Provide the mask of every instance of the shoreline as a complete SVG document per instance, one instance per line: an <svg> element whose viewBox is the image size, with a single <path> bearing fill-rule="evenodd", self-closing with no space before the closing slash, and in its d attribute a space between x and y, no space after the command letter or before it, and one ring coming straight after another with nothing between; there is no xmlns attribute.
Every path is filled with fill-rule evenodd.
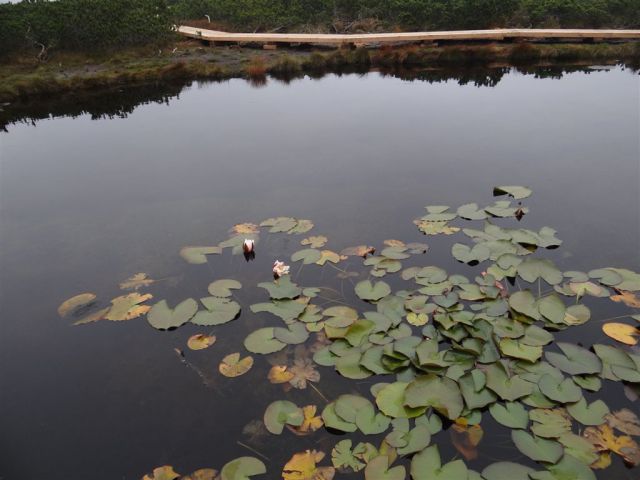
<svg viewBox="0 0 640 480"><path fill-rule="evenodd" d="M184 40L161 49L146 47L113 52L87 53L55 52L47 62L39 62L34 58L22 56L0 61L0 103L31 102L54 94L63 95L129 86L140 86L161 82L207 80L219 81L242 77L260 84L269 76L277 79L290 80L304 75L317 76L333 73L364 73L371 70L392 71L419 71L425 69L495 67L586 65L624 65L633 69L640 68L640 42L608 43L496 43L434 45L409 45L374 48L347 48L333 49L311 48L285 48L270 50L233 46L202 46L201 42Z"/></svg>

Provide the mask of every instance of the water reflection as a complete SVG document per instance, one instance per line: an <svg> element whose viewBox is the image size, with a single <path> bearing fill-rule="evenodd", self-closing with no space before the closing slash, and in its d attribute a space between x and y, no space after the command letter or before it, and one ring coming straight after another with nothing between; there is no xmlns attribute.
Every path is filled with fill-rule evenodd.
<svg viewBox="0 0 640 480"><path fill-rule="evenodd" d="M76 117L87 114L94 120L104 118L125 118L139 106L154 103L168 105L170 100L178 98L181 92L192 85L195 81L178 81L174 82L159 82L149 85L48 96L27 101L17 101L0 109L0 129L6 131L9 125L17 123L28 123L35 125L38 120L59 117ZM469 67L454 69L413 69L393 67L384 68L379 71L382 75L409 81L426 82L430 84L453 81L460 85L472 85L478 87L496 87L509 73L517 73L542 79L546 78L561 79L566 74L578 72L588 74L613 67L603 67L597 68L581 65L529 66L518 66L485 67L477 68ZM320 79L329 74L338 76L356 74L365 75L369 70L365 67L339 67L330 72L323 71L309 72L292 76L286 74L274 75L270 79L287 84L306 75L311 78ZM264 88L270 80L265 76L249 79L250 86L257 88ZM198 81L197 84L222 83L217 81Z"/></svg>

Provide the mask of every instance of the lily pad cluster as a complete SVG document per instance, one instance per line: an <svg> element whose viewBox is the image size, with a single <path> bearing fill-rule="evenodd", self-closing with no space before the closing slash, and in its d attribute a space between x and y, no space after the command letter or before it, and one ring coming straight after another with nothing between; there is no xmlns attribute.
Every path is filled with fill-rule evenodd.
<svg viewBox="0 0 640 480"><path fill-rule="evenodd" d="M483 208L472 202L456 208L434 205L426 207L427 213L414 222L424 235L455 235L450 254L459 262L477 268L470 275L449 274L429 257L427 244L388 239L379 249L365 244L336 251L325 249L329 238L320 234L301 239L302 249L292 253L291 260L316 269L338 269L343 280L352 273L334 265L342 262L357 263L361 271L352 291L339 298L325 298L325 287L304 287L291 274L257 284L265 299L249 307L264 323L244 338L244 348L255 355L268 355L272 365L267 377L271 384L303 390L310 385L319 393L320 367L331 368L357 385L367 378L368 392L353 390L329 399L321 410L315 405L299 406L287 399L265 405L264 424L269 433L280 436L286 428L295 435L318 435L321 430L373 437L371 442L345 438L335 444L330 457L315 449L294 454L281 470L285 480L330 480L336 473L357 472L367 480L399 479L542 480L593 479L595 470L606 468L616 456L630 466L640 465L640 422L632 410L609 406L597 395L604 387L624 389L629 398L640 393L640 354L631 348L639 340L640 274L622 267L604 267L585 272L560 269L546 253L563 245L555 230L547 226L536 230L506 227L504 219L522 220L529 210L522 202L532 194L529 188L517 186L496 186L494 196L509 196ZM162 300L151 307L144 304L151 296L138 294L137 289L148 286L146 277L132 277L126 286L136 292L114 299L103 318L125 319L146 313L149 324L166 331L187 323L217 327L239 317L242 307L232 296L242 285L235 279L216 280L208 286L209 296L172 303ZM221 254L226 247L241 253L244 238L257 240L261 228L275 234L306 234L314 223L289 217L274 217L259 223L235 224L230 239L211 247L186 247L180 254L191 263L207 263L207 255ZM515 449L532 461L527 466L504 459L476 472L466 464L478 458L478 447L486 438L483 422L494 422L505 428ZM616 307L632 310L615 321L598 323L608 338L588 346L567 335L556 341L558 332L596 321L588 304L599 299L615 301ZM219 367L223 374L234 378L262 360L236 352L225 357ZM82 294L60 305L60 315L67 315L95 301L93 294ZM442 458L438 445L443 429L464 459ZM204 349L215 341L215 336L199 334L188 340L192 349ZM316 338L312 354L304 348L310 338ZM297 352L292 362L287 357L292 348Z"/></svg>
<svg viewBox="0 0 640 480"><path fill-rule="evenodd" d="M155 468L152 473L143 476L141 480L247 480L251 477L266 473L266 467L262 461L254 457L245 456L237 458L225 464L220 471L210 468L199 469L187 475L182 475L176 472L172 466L167 465Z"/></svg>

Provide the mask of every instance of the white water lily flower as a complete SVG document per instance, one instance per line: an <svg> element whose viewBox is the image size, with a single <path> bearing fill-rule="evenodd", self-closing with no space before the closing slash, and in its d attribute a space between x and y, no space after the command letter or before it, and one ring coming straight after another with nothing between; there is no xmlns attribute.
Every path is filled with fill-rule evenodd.
<svg viewBox="0 0 640 480"><path fill-rule="evenodd" d="M285 263L278 260L277 259L274 263L273 268L273 272L276 277L277 278L287 274L289 274L290 267L286 265L285 264Z"/></svg>
<svg viewBox="0 0 640 480"><path fill-rule="evenodd" d="M243 243L243 249L244 253L250 253L254 252L255 244L254 240L252 239L245 239Z"/></svg>

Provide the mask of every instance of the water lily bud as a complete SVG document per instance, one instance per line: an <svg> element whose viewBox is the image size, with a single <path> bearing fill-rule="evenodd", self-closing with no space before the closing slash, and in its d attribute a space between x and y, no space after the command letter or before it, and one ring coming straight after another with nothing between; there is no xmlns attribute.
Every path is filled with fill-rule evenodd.
<svg viewBox="0 0 640 480"><path fill-rule="evenodd" d="M246 253L250 253L254 252L255 244L254 240L252 239L245 239L243 243L243 252Z"/></svg>

